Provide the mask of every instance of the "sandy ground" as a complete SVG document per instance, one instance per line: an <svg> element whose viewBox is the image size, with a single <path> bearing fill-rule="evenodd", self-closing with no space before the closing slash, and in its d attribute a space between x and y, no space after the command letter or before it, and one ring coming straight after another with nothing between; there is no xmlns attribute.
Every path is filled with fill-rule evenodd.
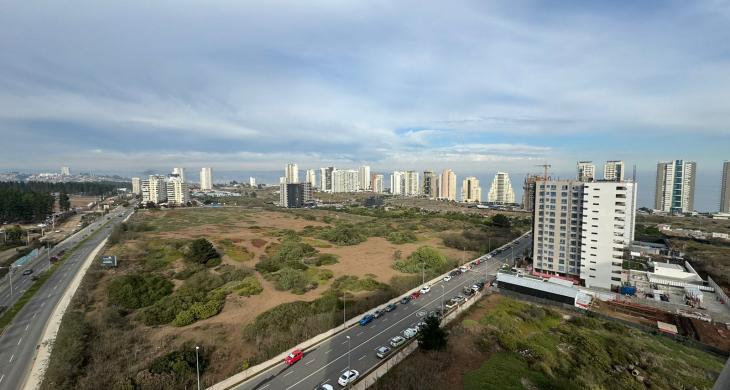
<svg viewBox="0 0 730 390"><path fill-rule="evenodd" d="M100 198L97 196L83 196L71 195L69 198L71 205L72 208L81 207L86 207L89 203L94 202L95 202Z"/></svg>

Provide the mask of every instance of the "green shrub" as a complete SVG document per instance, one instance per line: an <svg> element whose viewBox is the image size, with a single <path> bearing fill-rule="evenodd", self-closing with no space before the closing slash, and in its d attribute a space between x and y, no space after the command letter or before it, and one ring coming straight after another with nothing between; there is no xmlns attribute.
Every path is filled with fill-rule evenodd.
<svg viewBox="0 0 730 390"><path fill-rule="evenodd" d="M364 242L368 237L360 231L357 227L351 224L338 224L337 226L329 228L323 229L320 234L320 237L338 245L355 245Z"/></svg>
<svg viewBox="0 0 730 390"><path fill-rule="evenodd" d="M244 279L241 283L238 288L238 294L242 296L248 296L257 295L261 293L263 289L257 278L253 276L249 276Z"/></svg>
<svg viewBox="0 0 730 390"><path fill-rule="evenodd" d="M185 310L178 313L173 321L173 325L179 327L185 326L191 324L195 322L195 316L191 310Z"/></svg>
<svg viewBox="0 0 730 390"><path fill-rule="evenodd" d="M284 291L290 290L296 294L302 294L310 289L316 288L316 284L312 283L303 271L291 269L292 268L284 268L268 276L274 283L276 289Z"/></svg>
<svg viewBox="0 0 730 390"><path fill-rule="evenodd" d="M107 288L107 292L110 303L116 305L129 309L135 309L151 305L172 292L173 284L167 280L161 277L153 275L130 274L119 276L111 280Z"/></svg>
<svg viewBox="0 0 730 390"><path fill-rule="evenodd" d="M318 256L315 264L316 266L329 265L338 263L338 258L340 257L334 254L327 253L323 253Z"/></svg>
<svg viewBox="0 0 730 390"><path fill-rule="evenodd" d="M59 329L58 333L53 345L53 352L46 371L44 383L44 388L63 389L73 389L77 388L77 380L83 374L87 357L87 345L90 341L91 329L82 312L74 311L69 311L63 316L62 325Z"/></svg>
<svg viewBox="0 0 730 390"><path fill-rule="evenodd" d="M394 231L386 234L386 239L390 242L394 244L404 244L418 241L416 234L411 231Z"/></svg>
<svg viewBox="0 0 730 390"><path fill-rule="evenodd" d="M186 259L194 263L203 264L207 266L213 266L220 263L220 255L209 241L203 238L199 238L191 242L190 246L185 256Z"/></svg>
<svg viewBox="0 0 730 390"><path fill-rule="evenodd" d="M404 260L398 261L395 262L393 267L401 272L412 273L421 272L423 267L427 271L438 270L442 269L447 263L447 258L436 249L428 246L421 246Z"/></svg>
<svg viewBox="0 0 730 390"><path fill-rule="evenodd" d="M350 291L354 292L363 291L373 291L383 287L382 284L370 277L362 278L362 279L356 276L350 275L346 275L337 278L332 284L333 289Z"/></svg>

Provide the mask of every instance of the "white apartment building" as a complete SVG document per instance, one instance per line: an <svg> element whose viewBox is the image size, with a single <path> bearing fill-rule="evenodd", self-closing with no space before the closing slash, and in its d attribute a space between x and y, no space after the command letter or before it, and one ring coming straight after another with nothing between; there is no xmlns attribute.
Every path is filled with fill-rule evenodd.
<svg viewBox="0 0 730 390"><path fill-rule="evenodd" d="M185 176L185 169L181 167L176 167L178 168L173 168L172 173L173 175L177 175L182 181L183 182L187 182Z"/></svg>
<svg viewBox="0 0 730 390"><path fill-rule="evenodd" d="M604 168L604 180L611 181L624 181L625 177L625 163L621 160L610 160L605 163Z"/></svg>
<svg viewBox="0 0 730 390"><path fill-rule="evenodd" d="M402 195L403 192L405 172L399 171L394 171L390 176L390 193L394 195Z"/></svg>
<svg viewBox="0 0 730 390"><path fill-rule="evenodd" d="M70 170L70 168L66 166L62 166L64 167L61 167L61 175L64 176L69 176L71 175Z"/></svg>
<svg viewBox="0 0 730 390"><path fill-rule="evenodd" d="M165 203L167 200L167 184L165 176L159 175L150 175L147 180L142 180L141 184L142 198L143 203L152 202L156 204Z"/></svg>
<svg viewBox="0 0 730 390"><path fill-rule="evenodd" d="M436 199L438 195L438 184L437 175L432 171L424 171L421 190L421 194L426 197L430 199Z"/></svg>
<svg viewBox="0 0 730 390"><path fill-rule="evenodd" d="M592 161L579 161L577 164L577 180L583 182L589 182L594 181L595 177L595 166Z"/></svg>
<svg viewBox="0 0 730 390"><path fill-rule="evenodd" d="M536 272L563 276L581 281L587 287L609 289L621 286L621 274L623 253L633 239L637 188L636 183L603 181L589 183L570 180L537 180L536 185L533 252L534 256L534 268Z"/></svg>
<svg viewBox="0 0 730 390"><path fill-rule="evenodd" d="M721 189L721 197L720 212L725 213L730 213L730 161L725 161L723 164L723 169Z"/></svg>
<svg viewBox="0 0 730 390"><path fill-rule="evenodd" d="M471 176L465 178L462 183L462 187L461 198L462 202L471 203L481 203L481 188L479 184L479 180L475 177Z"/></svg>
<svg viewBox="0 0 730 390"><path fill-rule="evenodd" d="M665 162L658 162L657 167L655 198L655 209L671 213L686 213L694 211L695 178L697 170L697 166L695 162L679 160Z"/></svg>
<svg viewBox="0 0 730 390"><path fill-rule="evenodd" d="M285 175L286 183L299 183L299 174L298 165L294 163L288 163L285 169Z"/></svg>
<svg viewBox="0 0 730 390"><path fill-rule="evenodd" d="M316 180L316 174L314 169L307 169L305 173L305 183L310 183L312 188L313 187L317 185Z"/></svg>
<svg viewBox="0 0 730 390"><path fill-rule="evenodd" d="M376 193L383 193L384 191L384 176L381 174L372 174L371 185L372 191Z"/></svg>
<svg viewBox="0 0 730 390"><path fill-rule="evenodd" d="M253 177L249 177L249 184L252 188L256 187L256 179Z"/></svg>
<svg viewBox="0 0 730 390"><path fill-rule="evenodd" d="M367 191L371 190L371 181L370 166L364 165L359 167L358 171L359 189L363 191Z"/></svg>
<svg viewBox="0 0 730 390"><path fill-rule="evenodd" d="M201 191L209 191L213 189L213 179L212 168L208 167L202 167L200 175L200 187Z"/></svg>
<svg viewBox="0 0 730 390"><path fill-rule="evenodd" d="M141 180L139 177L133 177L132 180L132 193L135 195L142 195Z"/></svg>
<svg viewBox="0 0 730 390"><path fill-rule="evenodd" d="M335 167L325 167L320 169L320 183L319 190L325 192L333 192L332 177L333 172L335 171Z"/></svg>
<svg viewBox="0 0 730 390"><path fill-rule="evenodd" d="M333 192L354 192L358 191L359 181L359 174L358 170L334 170L332 173L332 182Z"/></svg>
<svg viewBox="0 0 730 390"><path fill-rule="evenodd" d="M497 172L494 177L488 195L488 202L499 204L511 204L515 203L515 195L508 172Z"/></svg>
<svg viewBox="0 0 730 390"><path fill-rule="evenodd" d="M456 174L450 169L444 169L441 174L439 178L439 190L438 199L456 201Z"/></svg>
<svg viewBox="0 0 730 390"><path fill-rule="evenodd" d="M166 184L166 194L168 204L182 205L186 205L189 200L189 187L187 183L179 176L173 174L168 180Z"/></svg>
<svg viewBox="0 0 730 390"><path fill-rule="evenodd" d="M408 196L418 196L420 187L419 184L419 176L418 172L414 171L406 171L404 176L403 195Z"/></svg>

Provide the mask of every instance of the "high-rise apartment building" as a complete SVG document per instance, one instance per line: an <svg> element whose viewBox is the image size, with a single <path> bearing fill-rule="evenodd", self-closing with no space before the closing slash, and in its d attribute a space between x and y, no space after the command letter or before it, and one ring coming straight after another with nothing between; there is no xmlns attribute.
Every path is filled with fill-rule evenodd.
<svg viewBox="0 0 730 390"><path fill-rule="evenodd" d="M659 162L657 166L655 200L655 209L675 214L692 212L694 209L694 201L695 179L697 168L696 162L680 160L665 162Z"/></svg>
<svg viewBox="0 0 730 390"><path fill-rule="evenodd" d="M463 180L462 187L461 198L462 202L471 203L481 203L481 188L479 184L479 180L475 177L471 176L472 177L467 177Z"/></svg>
<svg viewBox="0 0 730 390"><path fill-rule="evenodd" d="M71 175L70 170L70 168L66 166L62 166L64 167L61 167L61 175L64 176L69 176Z"/></svg>
<svg viewBox="0 0 730 390"><path fill-rule="evenodd" d="M249 183L250 187L255 188L256 186L256 179L253 177L249 177Z"/></svg>
<svg viewBox="0 0 730 390"><path fill-rule="evenodd" d="M730 161L725 161L723 164L723 169L721 191L721 197L720 212L726 213L730 213Z"/></svg>
<svg viewBox="0 0 730 390"><path fill-rule="evenodd" d="M143 203L151 202L157 204L163 203L167 201L167 184L166 177L161 175L150 175L148 179L142 180L141 184L142 198Z"/></svg>
<svg viewBox="0 0 730 390"><path fill-rule="evenodd" d="M333 192L332 177L333 172L335 171L335 167L327 167L323 168L320 168L320 185L319 190L325 192Z"/></svg>
<svg viewBox="0 0 730 390"><path fill-rule="evenodd" d="M294 163L288 163L285 169L285 178L287 183L299 183L299 174L298 165Z"/></svg>
<svg viewBox="0 0 730 390"><path fill-rule="evenodd" d="M358 191L359 181L358 170L334 170L332 174L332 182L333 192L354 192Z"/></svg>
<svg viewBox="0 0 730 390"><path fill-rule="evenodd" d="M187 182L185 176L185 169L181 167L176 167L178 168L173 168L172 173L172 174L177 176L178 177L183 181L181 182Z"/></svg>
<svg viewBox="0 0 730 390"><path fill-rule="evenodd" d="M179 206L188 204L189 198L189 187L188 185L179 174L173 174L168 178L166 185L166 193L167 203L177 205Z"/></svg>
<svg viewBox="0 0 730 390"><path fill-rule="evenodd" d="M537 180L534 217L533 265L536 272L564 276L575 280L580 279L585 286L607 289L616 288L621 285L621 275L623 252L634 238L634 229L637 187L635 183L625 182L585 182L569 180Z"/></svg>
<svg viewBox="0 0 730 390"><path fill-rule="evenodd" d="M441 174L439 180L439 192L438 197L439 199L455 201L456 199L456 174L450 169L444 169Z"/></svg>
<svg viewBox="0 0 730 390"><path fill-rule="evenodd" d="M594 181L595 177L595 166L592 161L579 161L577 164L577 180L583 182L590 182Z"/></svg>
<svg viewBox="0 0 730 390"><path fill-rule="evenodd" d="M384 176L381 174L372 174L371 177L371 187L373 192L378 193L383 193L384 191Z"/></svg>
<svg viewBox="0 0 730 390"><path fill-rule="evenodd" d="M135 195L142 195L141 180L139 177L133 177L132 180L132 193Z"/></svg>
<svg viewBox="0 0 730 390"><path fill-rule="evenodd" d="M405 179L405 172L401 171L394 171L390 176L390 193L394 195L404 195Z"/></svg>
<svg viewBox="0 0 730 390"><path fill-rule="evenodd" d="M418 196L420 188L419 183L419 176L418 172L414 171L406 171L404 177L404 182L403 191L405 196Z"/></svg>
<svg viewBox="0 0 730 390"><path fill-rule="evenodd" d="M212 168L208 167L202 167L200 175L200 187L201 191L209 191L213 189L213 179Z"/></svg>
<svg viewBox="0 0 730 390"><path fill-rule="evenodd" d="M280 185L280 207L293 208L300 208L312 204L312 183L308 182L300 183L286 183L286 177Z"/></svg>
<svg viewBox="0 0 730 390"><path fill-rule="evenodd" d="M611 181L624 181L625 177L625 163L621 160L610 160L605 163L604 168L604 180Z"/></svg>
<svg viewBox="0 0 730 390"><path fill-rule="evenodd" d="M305 181L306 183L310 183L312 187L316 186L316 174L314 169L307 169L305 173Z"/></svg>
<svg viewBox="0 0 730 390"><path fill-rule="evenodd" d="M525 210L530 211L534 211L535 197L535 187L538 176L529 174L525 178L523 184L522 207Z"/></svg>
<svg viewBox="0 0 730 390"><path fill-rule="evenodd" d="M371 191L371 180L370 167L365 165L358 168L358 172L359 190L366 191Z"/></svg>
<svg viewBox="0 0 730 390"><path fill-rule="evenodd" d="M515 194L511 184L511 181L507 172L497 172L492 182L488 196L488 202L499 204L511 204L515 203Z"/></svg>
<svg viewBox="0 0 730 390"><path fill-rule="evenodd" d="M436 199L438 195L437 175L432 171L428 170L423 172L423 179L422 183L421 194L429 199Z"/></svg>

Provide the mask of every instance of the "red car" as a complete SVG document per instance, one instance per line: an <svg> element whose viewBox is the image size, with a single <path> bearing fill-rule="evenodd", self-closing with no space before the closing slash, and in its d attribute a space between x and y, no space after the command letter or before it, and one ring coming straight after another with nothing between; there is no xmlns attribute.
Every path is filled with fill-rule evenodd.
<svg viewBox="0 0 730 390"><path fill-rule="evenodd" d="M421 293L418 291L411 293L411 299L416 299L420 297Z"/></svg>
<svg viewBox="0 0 730 390"><path fill-rule="evenodd" d="M303 355L303 351L302 351L298 349L297 350L293 350L284 360L286 364L291 365L302 359Z"/></svg>

